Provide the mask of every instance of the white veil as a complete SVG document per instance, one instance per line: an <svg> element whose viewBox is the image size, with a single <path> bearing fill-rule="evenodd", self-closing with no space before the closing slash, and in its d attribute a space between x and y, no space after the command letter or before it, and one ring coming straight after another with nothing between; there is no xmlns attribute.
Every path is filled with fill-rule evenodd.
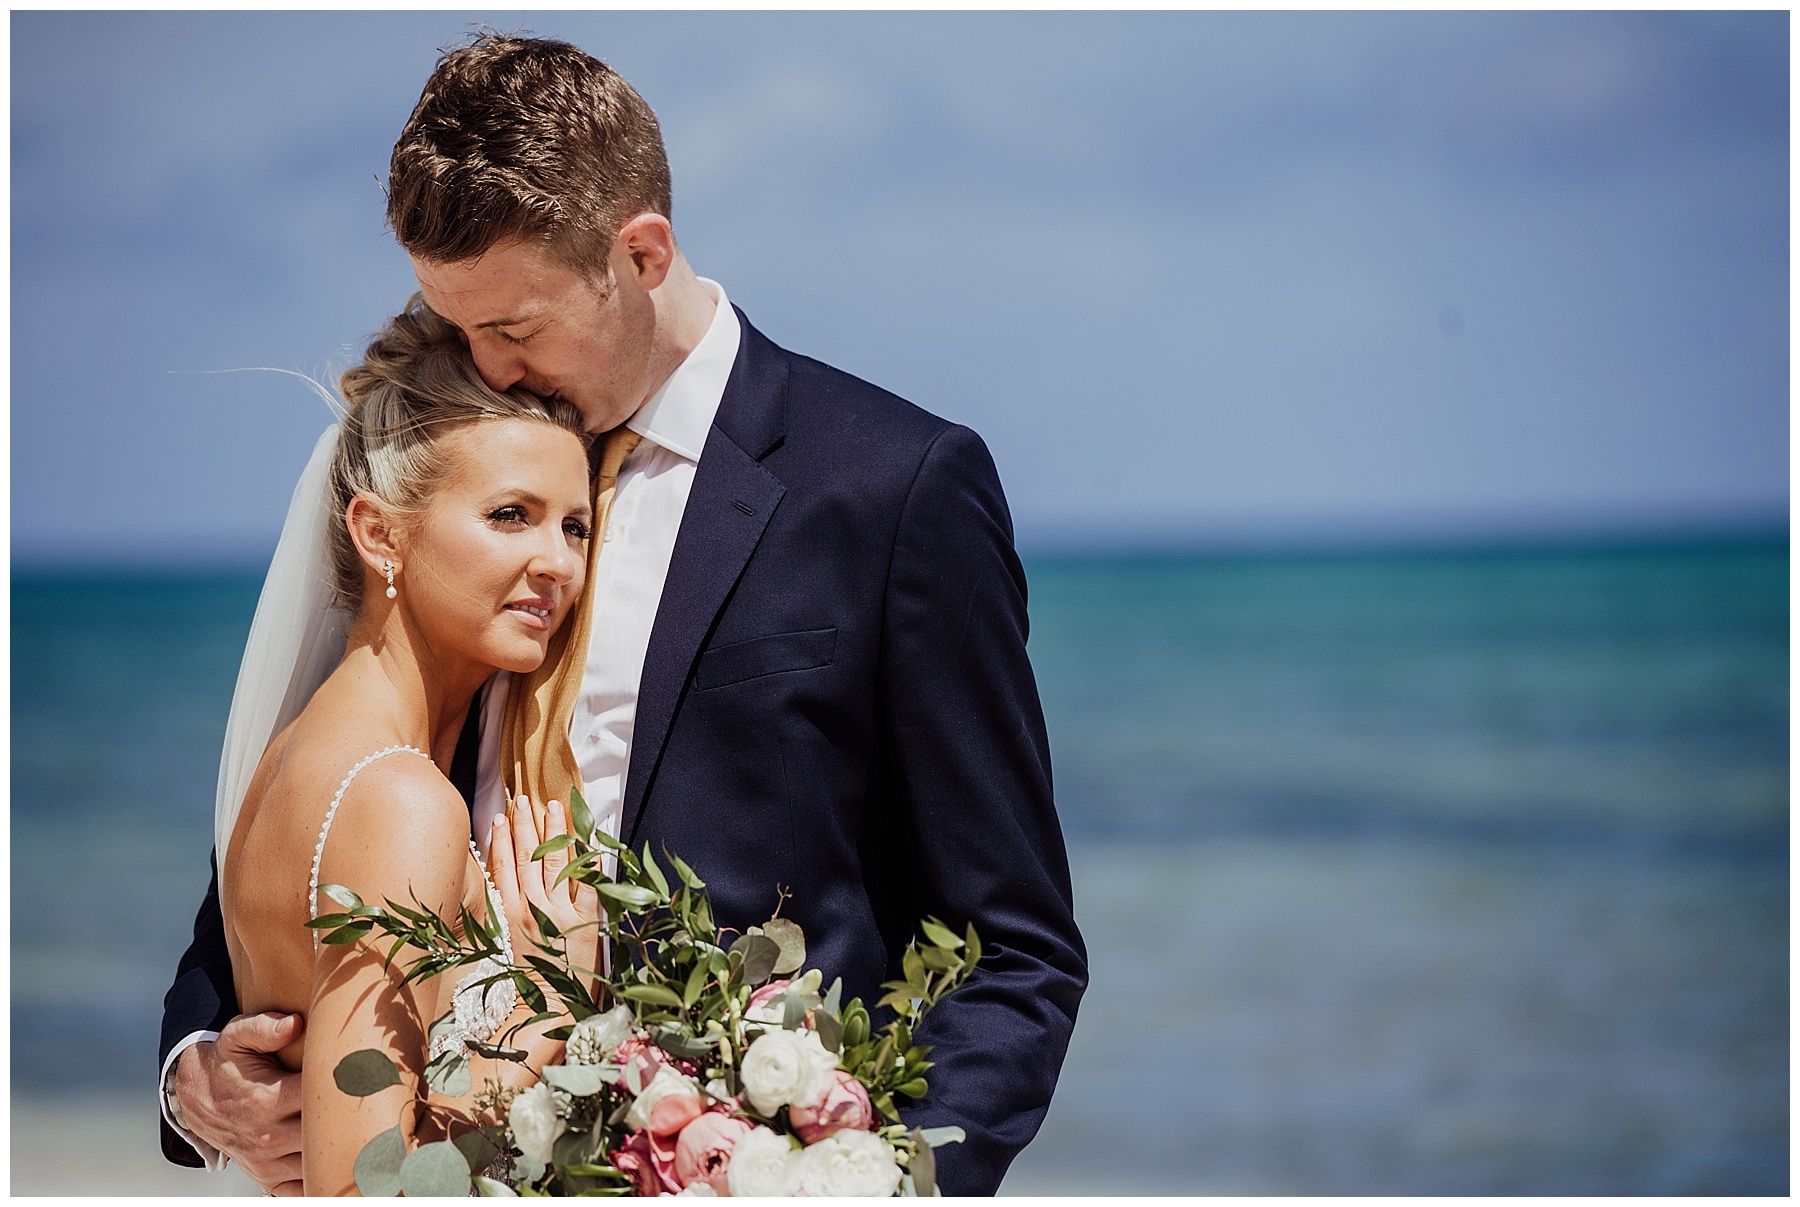
<svg viewBox="0 0 1800 1207"><path fill-rule="evenodd" d="M221 876L229 841L246 792L268 742L295 718L342 658L352 615L336 607L329 544L330 527L337 519L329 500L330 470L340 428L335 423L321 435L295 489L275 554L264 582L235 686L220 765L215 810L215 857Z"/></svg>

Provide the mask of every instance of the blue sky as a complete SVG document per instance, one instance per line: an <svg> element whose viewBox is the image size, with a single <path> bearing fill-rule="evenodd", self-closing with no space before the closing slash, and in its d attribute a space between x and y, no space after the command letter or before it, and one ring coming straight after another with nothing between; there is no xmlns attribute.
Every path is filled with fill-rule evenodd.
<svg viewBox="0 0 1800 1207"><path fill-rule="evenodd" d="M436 56L474 20L567 38L619 68L660 113L675 174L675 231L689 258L778 342L861 375L980 431L991 444L1025 542L1284 539L1570 531L1765 520L1785 516L1787 467L1787 17L1785 13L227 13L13 13L13 537L18 554L215 558L267 551L324 411L299 382L275 375L198 372L267 365L323 376L344 365L412 288L406 261L382 228L380 183L389 150Z"/></svg>

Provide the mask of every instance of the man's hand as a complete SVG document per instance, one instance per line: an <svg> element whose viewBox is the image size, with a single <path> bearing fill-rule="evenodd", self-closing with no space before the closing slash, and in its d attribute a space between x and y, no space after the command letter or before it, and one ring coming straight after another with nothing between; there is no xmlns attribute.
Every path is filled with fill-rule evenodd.
<svg viewBox="0 0 1800 1207"><path fill-rule="evenodd" d="M232 1159L266 1191L278 1195L302 1195L300 1143L301 1078L298 1072L288 1072L273 1055L298 1039L304 1026L301 1015L269 1012L257 1015L239 1015L226 1024L217 1041L194 1044L178 1057L173 1089L180 1117L188 1130Z"/></svg>

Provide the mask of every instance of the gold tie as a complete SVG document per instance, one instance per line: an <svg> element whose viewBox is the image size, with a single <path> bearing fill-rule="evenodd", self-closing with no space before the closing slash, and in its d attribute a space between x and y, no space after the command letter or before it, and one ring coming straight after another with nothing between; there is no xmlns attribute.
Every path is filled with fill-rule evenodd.
<svg viewBox="0 0 1800 1207"><path fill-rule="evenodd" d="M541 832L548 800L560 801L567 813L571 789L581 784L580 769L569 740L569 729L585 672L590 634L596 565L602 548L621 466L642 437L621 425L604 438L599 469L593 481L593 518L583 592L548 645L545 661L533 672L515 677L510 690L501 736L500 757L503 780L510 768L509 796L529 795Z"/></svg>

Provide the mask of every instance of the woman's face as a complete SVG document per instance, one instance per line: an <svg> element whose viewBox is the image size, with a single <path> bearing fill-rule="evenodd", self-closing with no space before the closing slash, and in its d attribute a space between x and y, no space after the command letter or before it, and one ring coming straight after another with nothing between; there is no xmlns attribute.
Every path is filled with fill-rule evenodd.
<svg viewBox="0 0 1800 1207"><path fill-rule="evenodd" d="M450 467L419 519L408 528L397 603L404 607L440 664L472 661L488 667L523 672L540 666L549 641L582 591L591 518L586 451L577 436L542 421L509 419L480 422L458 430L443 438Z"/></svg>

